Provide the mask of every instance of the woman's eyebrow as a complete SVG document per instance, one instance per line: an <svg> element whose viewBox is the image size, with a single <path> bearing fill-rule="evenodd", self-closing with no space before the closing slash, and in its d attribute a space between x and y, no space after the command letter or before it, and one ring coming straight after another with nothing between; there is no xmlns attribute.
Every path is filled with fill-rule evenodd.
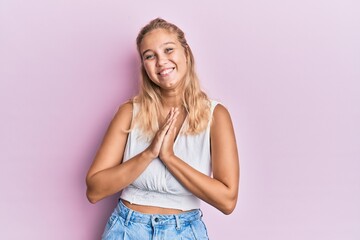
<svg viewBox="0 0 360 240"><path fill-rule="evenodd" d="M163 43L161 46L170 44L174 44L175 46L175 42L165 42L167 43Z"/></svg>
<svg viewBox="0 0 360 240"><path fill-rule="evenodd" d="M175 45L177 43L173 42L166 42L160 45L160 47L161 47L165 45L171 44ZM143 55L147 52L152 50L148 49L144 51L143 51L142 55Z"/></svg>
<svg viewBox="0 0 360 240"><path fill-rule="evenodd" d="M146 50L141 54L143 55L147 52L152 50L148 49Z"/></svg>

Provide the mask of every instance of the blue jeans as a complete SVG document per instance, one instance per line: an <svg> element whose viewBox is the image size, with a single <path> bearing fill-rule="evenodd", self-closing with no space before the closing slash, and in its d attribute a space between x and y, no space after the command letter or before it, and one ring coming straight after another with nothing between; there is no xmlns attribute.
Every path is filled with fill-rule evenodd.
<svg viewBox="0 0 360 240"><path fill-rule="evenodd" d="M208 240L207 230L203 221L202 220L202 213L200 209L198 209L178 214L144 214L130 209L123 204L121 200L119 200L118 204L111 215L106 225L105 230L102 236L102 240L172 240Z"/></svg>

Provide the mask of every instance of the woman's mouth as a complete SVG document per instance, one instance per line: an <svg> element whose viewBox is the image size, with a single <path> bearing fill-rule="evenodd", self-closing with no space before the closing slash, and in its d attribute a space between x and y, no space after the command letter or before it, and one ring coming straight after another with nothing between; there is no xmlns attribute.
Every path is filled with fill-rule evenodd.
<svg viewBox="0 0 360 240"><path fill-rule="evenodd" d="M166 76L172 72L175 68L167 68L162 70L157 74L163 77L164 76Z"/></svg>

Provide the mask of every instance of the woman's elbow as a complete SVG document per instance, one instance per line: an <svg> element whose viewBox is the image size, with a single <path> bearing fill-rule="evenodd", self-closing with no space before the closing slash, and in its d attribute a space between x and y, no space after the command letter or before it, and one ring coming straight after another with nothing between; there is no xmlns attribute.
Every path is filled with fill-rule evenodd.
<svg viewBox="0 0 360 240"><path fill-rule="evenodd" d="M230 215L234 210L236 206L237 202L237 194L232 194L232 195L226 198L224 198L224 200L222 204L221 208L218 209L222 212L222 213L226 215Z"/></svg>
<svg viewBox="0 0 360 240"><path fill-rule="evenodd" d="M220 210L223 214L228 215L230 215L234 210L236 206L236 201L228 201Z"/></svg>
<svg viewBox="0 0 360 240"><path fill-rule="evenodd" d="M86 181L87 188L86 191L86 196L89 202L93 204L97 203L100 199L94 190L94 189L91 184L90 179L91 178L87 178Z"/></svg>
<svg viewBox="0 0 360 240"><path fill-rule="evenodd" d="M87 188L86 195L87 198L90 203L94 204L98 202L100 200L88 189L90 188Z"/></svg>

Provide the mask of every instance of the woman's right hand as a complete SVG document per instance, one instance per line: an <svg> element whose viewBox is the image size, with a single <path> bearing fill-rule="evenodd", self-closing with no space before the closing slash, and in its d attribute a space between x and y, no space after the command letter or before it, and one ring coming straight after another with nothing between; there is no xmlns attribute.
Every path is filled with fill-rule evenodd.
<svg viewBox="0 0 360 240"><path fill-rule="evenodd" d="M151 144L149 146L145 151L147 152L152 159L154 159L158 157L160 152L161 147L163 143L164 138L168 131L170 127L177 115L178 111L178 109L176 108L171 108L163 124L157 132L154 137Z"/></svg>

